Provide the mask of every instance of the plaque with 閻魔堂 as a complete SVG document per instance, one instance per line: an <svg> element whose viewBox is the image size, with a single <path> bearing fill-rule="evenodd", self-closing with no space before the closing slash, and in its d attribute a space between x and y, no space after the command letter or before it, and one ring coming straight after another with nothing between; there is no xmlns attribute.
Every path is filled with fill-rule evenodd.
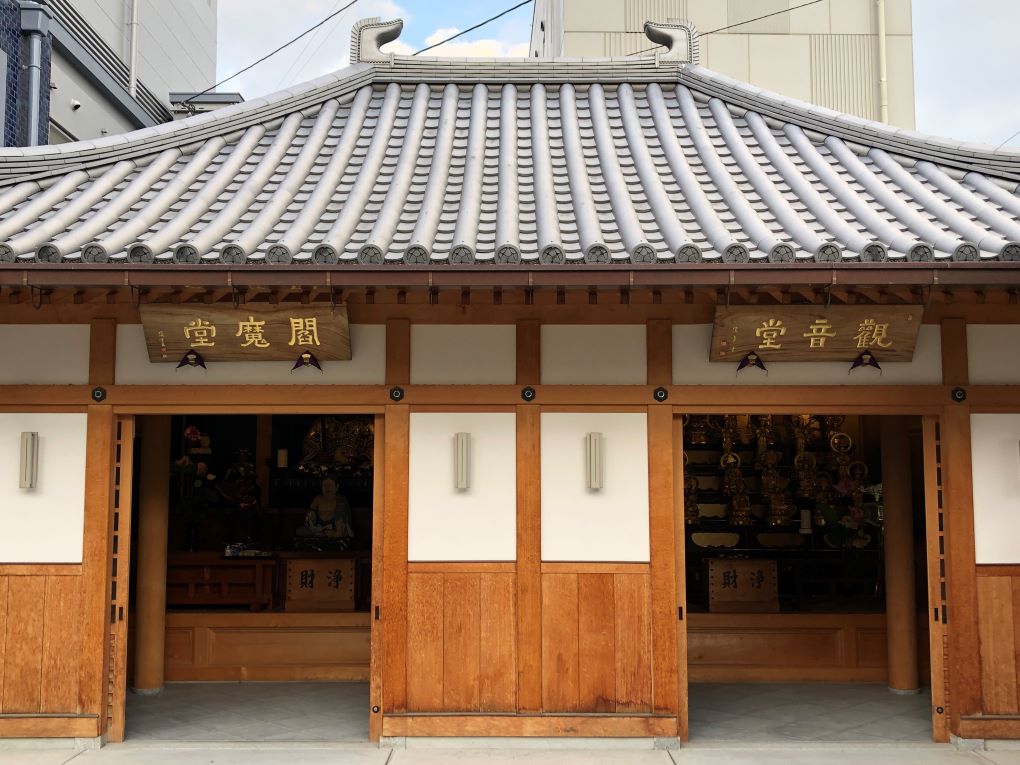
<svg viewBox="0 0 1020 765"><path fill-rule="evenodd" d="M917 306L799 306L791 305L718 307L716 312L709 360L738 362L750 352L767 361L854 361L863 353L869 353L882 362L904 362L913 358L922 317L922 308Z"/></svg>
<svg viewBox="0 0 1020 765"><path fill-rule="evenodd" d="M194 351L207 361L292 361L307 351L320 360L351 360L352 354L346 306L314 306L294 302L290 304L243 304L237 307L200 304L141 304L140 313L150 362L179 362L186 353Z"/></svg>

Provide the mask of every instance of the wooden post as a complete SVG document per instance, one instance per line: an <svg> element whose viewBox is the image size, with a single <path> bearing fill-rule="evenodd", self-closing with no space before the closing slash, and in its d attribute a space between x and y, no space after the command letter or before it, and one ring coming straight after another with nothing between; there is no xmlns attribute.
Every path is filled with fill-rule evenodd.
<svg viewBox="0 0 1020 765"><path fill-rule="evenodd" d="M885 562L888 668L888 685L893 692L912 693L919 690L916 624L915 579L911 482L910 445L907 418L884 416L881 420L881 446L883 498L885 517Z"/></svg>
<svg viewBox="0 0 1020 765"><path fill-rule="evenodd" d="M141 446L137 566L136 635L134 689L142 693L158 693L164 685L164 667L166 588L169 499L170 433L171 418L167 416L147 416L140 419Z"/></svg>

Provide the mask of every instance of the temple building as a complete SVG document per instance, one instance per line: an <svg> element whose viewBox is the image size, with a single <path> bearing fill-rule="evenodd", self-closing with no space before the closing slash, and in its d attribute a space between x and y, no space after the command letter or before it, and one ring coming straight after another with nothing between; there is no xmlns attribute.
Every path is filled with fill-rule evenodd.
<svg viewBox="0 0 1020 765"><path fill-rule="evenodd" d="M1020 154L914 133L769 93L700 67L694 25L646 23L649 53L616 58L443 59L387 54L403 24L369 19L354 26L351 67L284 92L134 132L61 146L0 150L0 458L0 737L128 740L272 735L273 739L400 741L416 737L619 737L655 740L921 740L1020 738L1020 472L1020 303ZM246 693L271 695L269 716L238 712L245 734L212 720ZM839 726L810 716L838 708Z"/></svg>

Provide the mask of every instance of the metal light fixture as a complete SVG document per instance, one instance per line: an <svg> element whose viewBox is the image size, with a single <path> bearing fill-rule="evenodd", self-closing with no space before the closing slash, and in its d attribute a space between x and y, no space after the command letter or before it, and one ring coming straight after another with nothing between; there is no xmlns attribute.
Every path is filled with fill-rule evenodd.
<svg viewBox="0 0 1020 765"><path fill-rule="evenodd" d="M604 485L604 435L599 432L588 432L585 437L586 465L586 473L587 485L590 490L601 490Z"/></svg>
<svg viewBox="0 0 1020 765"><path fill-rule="evenodd" d="M20 489L33 489L37 488L38 470L38 458L39 436L38 432L21 432L19 483Z"/></svg>
<svg viewBox="0 0 1020 765"><path fill-rule="evenodd" d="M454 468L455 488L459 491L467 491L470 487L470 450L471 434L466 432L460 432L454 434Z"/></svg>

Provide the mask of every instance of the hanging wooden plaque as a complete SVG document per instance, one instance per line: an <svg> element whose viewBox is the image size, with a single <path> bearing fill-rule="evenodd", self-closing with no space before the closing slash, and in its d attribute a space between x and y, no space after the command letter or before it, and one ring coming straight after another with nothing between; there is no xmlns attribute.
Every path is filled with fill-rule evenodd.
<svg viewBox="0 0 1020 765"><path fill-rule="evenodd" d="M748 352L754 352L766 362L793 361L853 361L863 352L869 352L880 362L910 361L913 357L924 309L917 306L803 306L777 305L773 306L742 306L720 307L716 309L710 357L711 361L739 362Z"/></svg>
<svg viewBox="0 0 1020 765"><path fill-rule="evenodd" d="M318 360L351 360L352 354L346 306L325 307L294 303L290 304L250 304L237 306L212 306L204 304L141 304L140 310L150 362L179 362L186 353L193 350L207 361L295 361L302 352L311 352Z"/></svg>
<svg viewBox="0 0 1020 765"><path fill-rule="evenodd" d="M354 583L354 561L350 559L311 558L313 559L287 559L286 571L285 611L349 611L355 608Z"/></svg>

